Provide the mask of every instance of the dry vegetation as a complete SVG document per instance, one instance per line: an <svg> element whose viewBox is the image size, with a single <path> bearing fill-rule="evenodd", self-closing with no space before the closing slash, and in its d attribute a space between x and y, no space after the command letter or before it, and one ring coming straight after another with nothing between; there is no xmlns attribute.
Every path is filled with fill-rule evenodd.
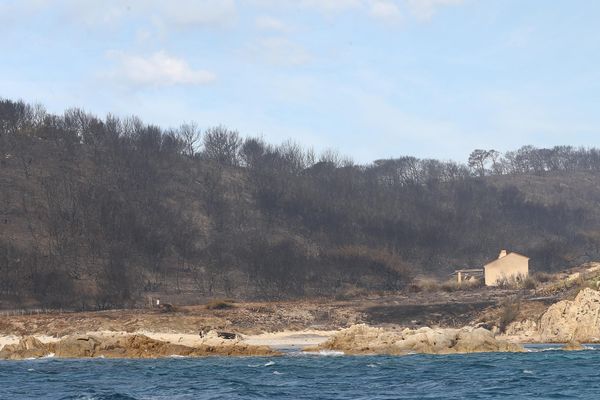
<svg viewBox="0 0 600 400"><path fill-rule="evenodd" d="M213 300L206 304L206 308L209 310L218 310L229 309L235 307L232 301L227 299L225 300Z"/></svg>
<svg viewBox="0 0 600 400"><path fill-rule="evenodd" d="M347 299L379 293L397 293L409 288L415 275L447 276L457 266L480 266L497 252L499 244L532 257L532 267L545 272L576 262L578 255L600 259L599 212L591 200L599 194L600 150L559 147L544 150L527 147L501 155L491 151L474 150L468 165L404 157L358 165L332 151L317 155L290 142L275 146L256 138L245 138L221 126L201 132L193 124L165 130L133 118L119 119L112 116L101 119L75 108L57 116L23 103L0 100L0 186L0 223L0 308L106 309L146 305L148 296L166 297L171 304L201 304L216 298L284 300L307 298ZM449 294L477 289L469 284L440 283L439 288ZM409 290L425 292L437 291L439 285L417 281Z"/></svg>
<svg viewBox="0 0 600 400"><path fill-rule="evenodd" d="M501 305L501 311L498 322L498 326L501 332L505 332L506 328L511 322L515 321L519 314L521 306L521 298L517 296L513 296L505 299Z"/></svg>

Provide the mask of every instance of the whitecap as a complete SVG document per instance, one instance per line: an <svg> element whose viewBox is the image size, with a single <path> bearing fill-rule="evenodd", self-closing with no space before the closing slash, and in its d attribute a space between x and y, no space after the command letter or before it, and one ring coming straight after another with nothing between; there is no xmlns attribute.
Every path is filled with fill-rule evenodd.
<svg viewBox="0 0 600 400"><path fill-rule="evenodd" d="M179 359L182 358L186 358L186 356L174 354L167 356L170 358L175 358Z"/></svg>
<svg viewBox="0 0 600 400"><path fill-rule="evenodd" d="M367 364L367 367L373 368L377 368L377 365L373 364Z"/></svg>
<svg viewBox="0 0 600 400"><path fill-rule="evenodd" d="M547 347L543 348L527 348L525 349L527 352L538 353L536 352L554 351L561 350L561 348L559 347Z"/></svg>
<svg viewBox="0 0 600 400"><path fill-rule="evenodd" d="M53 358L55 357L55 353L48 353L48 354L42 357L43 358Z"/></svg>
<svg viewBox="0 0 600 400"><path fill-rule="evenodd" d="M28 368L30 369L27 369L27 371L31 372L36 370L32 368Z"/></svg>
<svg viewBox="0 0 600 400"><path fill-rule="evenodd" d="M534 372L530 370L523 370L523 373L526 374L533 374Z"/></svg>
<svg viewBox="0 0 600 400"><path fill-rule="evenodd" d="M273 371L273 374L278 375L283 375L283 373L277 371Z"/></svg>
<svg viewBox="0 0 600 400"><path fill-rule="evenodd" d="M346 354L342 351L328 350L322 350L317 352L309 351L303 352L303 354L309 355L328 356L342 356Z"/></svg>
<svg viewBox="0 0 600 400"><path fill-rule="evenodd" d="M275 365L275 362L274 361L270 361L266 363L265 362L264 366L270 366Z"/></svg>
<svg viewBox="0 0 600 400"><path fill-rule="evenodd" d="M329 350L323 350L319 351L319 354L325 356L341 356L345 354L343 351Z"/></svg>

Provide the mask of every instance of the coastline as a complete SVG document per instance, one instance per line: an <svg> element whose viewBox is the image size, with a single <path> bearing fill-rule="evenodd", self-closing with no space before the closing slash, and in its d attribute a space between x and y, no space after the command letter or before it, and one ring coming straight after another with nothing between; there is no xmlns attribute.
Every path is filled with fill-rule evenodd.
<svg viewBox="0 0 600 400"><path fill-rule="evenodd" d="M497 325L483 321L498 321L498 309L482 313L462 325L422 324L416 320L411 324L397 323L364 323L378 314L367 315L364 308L353 308L346 303L325 303L320 306L329 308L327 313L315 311L317 302L283 303L236 303L224 309L213 310L200 306L183 307L173 312L162 312L158 310L121 310L89 312L9 316L3 318L0 328L0 359L17 359L41 357L51 354L64 358L95 357L148 358L176 355L187 356L221 356L278 355L283 352L312 351L332 351L347 354L383 354L398 355L419 353L436 354L487 352L525 352L523 345L536 344L562 345L565 350L583 350L581 343L600 343L600 326L597 319L600 314L600 292L585 287L571 300L561 300L549 306L523 307L519 318L505 325L503 334ZM387 317L392 318L399 308L388 309Z"/></svg>
<svg viewBox="0 0 600 400"><path fill-rule="evenodd" d="M307 347L320 345L329 339L336 331L324 331L312 330L271 332L252 335L239 335L234 339L224 339L215 331L208 332L203 338L198 334L170 332L172 333L145 331L126 332L122 331L92 331L59 337L44 335L0 335L0 359L19 359L42 358L50 356L61 358L90 358L98 357L121 358L156 358L174 356L267 356L281 355L281 351L301 351ZM62 352L53 349L62 348ZM89 343L93 343L91 351Z"/></svg>
<svg viewBox="0 0 600 400"><path fill-rule="evenodd" d="M267 332L259 334L249 335L241 335L240 342L253 346L268 346L274 348L301 348L320 344L324 342L337 332L332 330L326 331L310 329L306 330L294 331L290 330L275 332ZM203 338L197 334L172 332L172 333L144 331L146 330L132 332L103 330L101 331L89 331L80 333L81 336L92 336L106 338L124 337L134 335L142 335L152 339L173 344L195 347L208 344L218 346L226 341L222 339ZM22 339L30 336L39 340L44 343L54 343L69 336L59 337L37 334L20 336L19 335L0 335L0 351L6 345L11 345L16 344Z"/></svg>
<svg viewBox="0 0 600 400"><path fill-rule="evenodd" d="M521 352L533 345L556 346L556 350L569 350L569 342L547 341L534 340L539 338L499 335L493 337L502 345L494 347L472 347L473 343L469 343L465 350L453 351L442 348L431 350L426 347L413 349L409 351L390 348L389 335L399 331L366 326L362 328L373 331L380 330L375 337L366 338L365 332L358 336L362 343L352 342L338 348L329 344L340 335L356 327L337 330L320 330L312 329L279 331L248 335L241 335L235 340L220 339L215 333L202 337L196 334L171 332L172 333L145 331L128 332L122 331L91 331L76 335L57 337L45 335L20 336L16 335L0 335L0 352L7 346L18 346L21 341L33 338L45 344L57 344L75 336L80 340L84 338L95 338L100 341L112 342L126 340L130 338L147 338L154 342L159 342L176 349L211 349L210 353L183 351L191 356L242 356L246 355L269 356L301 351L312 353L318 352L354 355L400 355L417 353L430 354L441 354L487 352ZM459 329L439 329L423 328L413 332L426 331L441 333L449 331L471 331L479 329L466 327ZM125 356L121 358L157 358L173 356L185 356L186 354L170 354L158 353L145 355L143 357ZM20 359L40 358L49 357L45 354L38 357L24 357ZM61 358L91 358L66 356Z"/></svg>
<svg viewBox="0 0 600 400"><path fill-rule="evenodd" d="M204 337L187 333L172 333L141 331L134 332L96 331L86 332L76 336L79 341L85 338L94 338L100 342L112 342L126 340L130 338L147 338L152 341L163 343L175 350L184 350L182 354L167 354L162 352L155 354L143 354L143 358L149 358L192 354L192 356L214 355L223 356L264 355L279 355L285 353L301 351L314 352L323 352L334 351L339 354L388 354L401 355L408 352L392 350L387 346L381 347L381 337L370 338L367 348L364 343L354 348L337 348L327 345L333 338L347 330L328 331L310 329L296 331L290 330L275 332L268 332L252 335L241 335L238 339L228 340L220 338L215 335L208 335ZM45 344L58 344L62 341L72 340L73 335L62 337L53 337L45 335L20 336L14 335L0 335L0 352L7 346L19 346L20 341L35 339ZM523 342L507 341L508 347L504 346L461 351L459 353L481 352L490 351L519 351L521 344L542 344L535 342ZM454 352L443 349L416 351L431 354L445 354ZM190 349L205 349L210 348L210 353L187 350ZM390 332L379 328L365 327L374 330L380 329L382 334L386 335ZM122 358L138 358L136 353L132 356L125 356ZM40 353L39 358L48 356ZM75 358L88 358L75 355ZM74 358L68 355L61 358ZM444 329L436 332L445 332ZM20 358L33 358L24 356ZM354 343L348 345L353 347ZM99 353L101 357L106 356ZM28 353L19 353L24 355Z"/></svg>

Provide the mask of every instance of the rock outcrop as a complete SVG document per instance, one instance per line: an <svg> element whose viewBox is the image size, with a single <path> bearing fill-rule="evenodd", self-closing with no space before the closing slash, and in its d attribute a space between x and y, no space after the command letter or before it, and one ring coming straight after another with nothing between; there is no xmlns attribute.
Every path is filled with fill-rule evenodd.
<svg viewBox="0 0 600 400"><path fill-rule="evenodd" d="M565 351L581 351L586 349L578 342L574 341L566 344L561 349Z"/></svg>
<svg viewBox="0 0 600 400"><path fill-rule="evenodd" d="M44 343L33 337L22 338L19 343L5 346L0 351L0 359L14 359L37 358L51 355L61 358L82 358L95 357L118 358L155 358L175 355L195 357L214 355L231 356L256 356L275 355L279 354L266 346L253 346L237 341L231 343L205 344L195 347L180 345L153 339L143 335L119 335L112 337L105 337L86 335L68 336L56 342Z"/></svg>
<svg viewBox="0 0 600 400"><path fill-rule="evenodd" d="M514 337L518 337L521 342L539 342L539 331L538 322L528 319L521 321L516 321L511 323L507 326L503 336Z"/></svg>
<svg viewBox="0 0 600 400"><path fill-rule="evenodd" d="M540 341L545 342L566 342L577 341L581 343L600 342L600 292L589 288L581 289L574 301L564 300L550 306L540 319L539 327Z"/></svg>
<svg viewBox="0 0 600 400"><path fill-rule="evenodd" d="M38 358L43 357L51 353L47 345L34 337L31 336L22 338L18 343L4 346L0 351L0 359L15 359Z"/></svg>
<svg viewBox="0 0 600 400"><path fill-rule="evenodd" d="M524 350L520 345L504 341L496 340L494 336L490 331L483 328L442 329L422 328L415 330L406 329L401 332L366 326L362 323L343 330L337 333L324 343L318 346L305 349L307 351L330 350L342 351L348 354L383 354L396 355L412 353L443 354L485 352L520 352Z"/></svg>

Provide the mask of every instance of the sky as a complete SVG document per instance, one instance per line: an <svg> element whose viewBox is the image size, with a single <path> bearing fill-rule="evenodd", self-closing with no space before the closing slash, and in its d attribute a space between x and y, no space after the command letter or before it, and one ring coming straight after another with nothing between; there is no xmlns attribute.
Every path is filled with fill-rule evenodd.
<svg viewBox="0 0 600 400"><path fill-rule="evenodd" d="M464 162L474 148L508 151L527 144L542 147L558 145L597 146L600 121L600 1L590 0L95 0L0 0L0 97L42 104L51 112L60 113L70 107L78 107L102 117L110 113L120 116L138 115L146 122L167 128L194 121L202 128L220 125L239 131L242 136L260 136L274 144L289 139L318 151L332 148L360 163L404 155Z"/></svg>

